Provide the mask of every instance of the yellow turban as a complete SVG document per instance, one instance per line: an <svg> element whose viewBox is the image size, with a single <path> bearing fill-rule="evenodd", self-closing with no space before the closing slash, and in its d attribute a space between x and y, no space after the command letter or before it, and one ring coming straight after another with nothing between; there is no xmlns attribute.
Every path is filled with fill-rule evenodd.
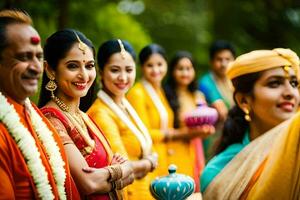
<svg viewBox="0 0 300 200"><path fill-rule="evenodd" d="M242 55L236 58L236 60L229 64L227 72L227 77L231 80L239 76L251 73L258 72L266 70L273 68L287 65L292 67L295 71L298 80L300 75L299 72L299 58L296 53L289 49L277 48L272 50L256 50Z"/></svg>

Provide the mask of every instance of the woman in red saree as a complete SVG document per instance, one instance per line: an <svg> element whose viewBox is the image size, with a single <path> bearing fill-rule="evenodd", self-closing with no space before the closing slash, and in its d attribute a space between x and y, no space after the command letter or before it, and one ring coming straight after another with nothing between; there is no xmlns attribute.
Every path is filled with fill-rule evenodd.
<svg viewBox="0 0 300 200"><path fill-rule="evenodd" d="M79 105L84 106L88 106L82 96L91 100L91 91L90 89L93 85L96 75L94 56L95 52L92 43L80 32L70 29L67 29L56 32L47 39L44 49L45 57L45 68L39 105L43 113L52 123L60 135L63 142L66 153L69 160L71 173L80 192L82 197L90 199L104 200L113 199L126 199L126 194L122 189L133 181L133 177L131 164L125 159L118 154L113 155L109 144L99 128L85 113L80 110Z"/></svg>

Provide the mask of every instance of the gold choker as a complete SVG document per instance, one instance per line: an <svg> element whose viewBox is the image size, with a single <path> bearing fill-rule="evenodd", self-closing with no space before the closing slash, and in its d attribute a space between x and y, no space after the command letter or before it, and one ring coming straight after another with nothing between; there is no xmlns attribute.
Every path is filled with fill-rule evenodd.
<svg viewBox="0 0 300 200"><path fill-rule="evenodd" d="M60 109L66 112L69 112L70 110L69 106L64 103L61 99L56 96L52 95L54 96L51 96L51 97L56 104L57 104Z"/></svg>

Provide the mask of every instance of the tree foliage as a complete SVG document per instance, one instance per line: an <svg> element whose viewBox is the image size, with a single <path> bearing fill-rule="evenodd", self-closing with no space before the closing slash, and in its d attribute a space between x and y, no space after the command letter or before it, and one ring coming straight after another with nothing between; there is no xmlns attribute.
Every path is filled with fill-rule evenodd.
<svg viewBox="0 0 300 200"><path fill-rule="evenodd" d="M235 43L241 53L256 49L269 49L279 47L291 48L297 52L300 52L300 42L297 38L297 34L300 30L300 12L299 1L285 0L268 0L264 1L258 0L242 0L244 1L227 0L226 3L215 0L209 0L209 9L213 15L212 26L212 30L211 34L216 38L227 38Z"/></svg>
<svg viewBox="0 0 300 200"><path fill-rule="evenodd" d="M256 49L269 49L279 47L290 48L300 54L300 41L297 36L300 31L300 2L293 0L228 0L224 1L216 0L174 0L170 1L152 0L87 0L83 1L77 0L69 1L71 0L5 0L0 2L0 7L4 8L13 7L24 9L29 12L33 18L35 25L41 36L44 39L57 30L66 27L70 27L78 29L88 36L94 43L97 48L103 41L114 38L118 38L125 39L132 43L137 52L148 43L153 42L160 44L166 49L169 57L173 55L176 50L187 50L191 52L196 59L197 67L200 73L205 71L209 68L208 55L208 47L215 39L224 39L233 43L237 49L238 54L244 53ZM142 1L145 6L144 12L139 15L125 14L118 11L116 6L122 1L133 2Z"/></svg>
<svg viewBox="0 0 300 200"><path fill-rule="evenodd" d="M208 55L207 48L212 39L209 26L210 22L210 13L206 8L207 6L204 0L181 0L171 1L149 0L145 0L146 10L141 16L136 16L137 20L141 22L147 29L155 42L162 45L167 51L168 56L171 57L177 50L189 50L194 56L198 64L198 68L203 72L206 68Z"/></svg>

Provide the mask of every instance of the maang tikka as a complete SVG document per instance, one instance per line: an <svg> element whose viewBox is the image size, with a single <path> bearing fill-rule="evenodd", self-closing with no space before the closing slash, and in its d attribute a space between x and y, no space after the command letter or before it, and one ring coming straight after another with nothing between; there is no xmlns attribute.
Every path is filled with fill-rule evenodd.
<svg viewBox="0 0 300 200"><path fill-rule="evenodd" d="M79 44L78 45L79 50L81 50L85 56L85 50L86 52L87 45L81 41L79 37L74 30L74 33L76 37Z"/></svg>
<svg viewBox="0 0 300 200"><path fill-rule="evenodd" d="M120 52L123 59L125 59L125 55L126 51L122 42L119 38L117 41L118 41L120 48L121 52Z"/></svg>

